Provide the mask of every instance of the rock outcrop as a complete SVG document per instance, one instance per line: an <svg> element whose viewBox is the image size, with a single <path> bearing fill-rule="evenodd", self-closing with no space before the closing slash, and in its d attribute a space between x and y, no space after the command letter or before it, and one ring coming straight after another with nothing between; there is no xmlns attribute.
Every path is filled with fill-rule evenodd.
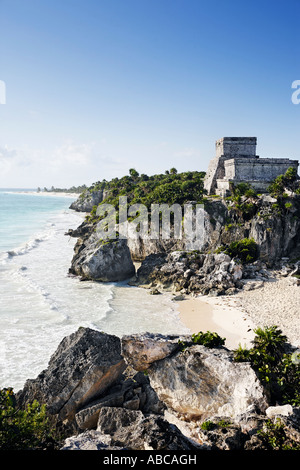
<svg viewBox="0 0 300 470"><path fill-rule="evenodd" d="M152 415L145 416L141 411L122 408L103 407L100 411L96 429L87 431L78 435L67 439L61 450L87 449L108 450L158 450L185 451L198 450L202 447L185 436L184 436L178 428L160 416Z"/></svg>
<svg viewBox="0 0 300 470"><path fill-rule="evenodd" d="M173 450L178 451L263 449L266 444L261 435L256 432L270 422L275 423L280 416L288 440L300 443L299 409L289 406L270 407L263 387L257 378L249 363L234 363L231 352L224 348L209 348L194 344L190 335L181 337L150 334L131 335L120 338L86 328L81 328L76 332L63 339L50 360L48 368L39 374L37 378L26 382L24 388L17 395L18 406L22 408L35 399L46 404L51 421L68 436L59 448L65 450Z"/></svg>
<svg viewBox="0 0 300 470"><path fill-rule="evenodd" d="M233 361L233 353L224 348L209 348L199 345L192 345L191 338L180 338L188 347L182 351L180 347L179 338L148 334L126 336L122 338L122 353L127 362L138 371L147 367L151 385L160 399L168 409L174 412L183 419L197 419L204 420L211 416L227 416L233 419L246 411L249 406L253 405L262 411L267 408L267 401L262 387L249 363L238 363Z"/></svg>
<svg viewBox="0 0 300 470"><path fill-rule="evenodd" d="M217 285L216 290L229 290L238 287L237 282L241 277L241 268L237 265L226 266L227 260L222 264L212 255L222 246L228 246L233 242L245 239L253 239L257 245L259 261L269 268L273 270L284 256L296 260L300 255L300 196L296 195L278 200L268 195L263 195L254 200L243 195L239 204L222 199L207 199L204 206L204 232L201 248L201 255L195 261L194 266L188 271L181 269L185 276L180 280L180 264L176 264L177 280L183 286L189 277L188 283L190 291L197 291L205 293L205 289L200 281L200 277L205 278L207 273L206 283L210 292L214 288L213 284ZM78 238L75 248L75 252L72 262L70 272L83 278L107 281L125 280L135 274L132 260L141 262L147 259L147 265L140 270L138 280L139 285L143 284L142 280L146 275L146 268L149 273L149 264L160 263L162 269L166 269L164 285L170 273L170 283L174 272L174 266L168 268L166 264L170 265L172 252L189 252L184 239L154 240L145 240L139 237L130 237L126 240L115 239L108 242L98 239L96 228L96 223L87 218L76 230L70 230L67 234ZM216 261L215 268L219 270L218 275L211 270L212 261ZM168 255L168 259L163 262L163 257ZM247 212L251 206L251 217ZM201 269L197 268L197 263ZM223 285L222 289L218 285Z"/></svg>
<svg viewBox="0 0 300 470"><path fill-rule="evenodd" d="M127 366L121 354L120 338L87 328L79 328L76 332L63 339L56 351L50 359L47 369L41 372L36 379L27 380L23 390L18 393L18 402L22 407L36 399L41 403L47 403L48 412L60 422L73 422L77 410L105 392L120 376Z"/></svg>
<svg viewBox="0 0 300 470"><path fill-rule="evenodd" d="M75 252L69 272L72 274L80 276L83 280L92 280L106 282L113 282L122 281L131 278L135 273L135 269L126 240L119 239L110 241L99 240L96 234L94 234L84 239L79 239L75 247Z"/></svg>
<svg viewBox="0 0 300 470"><path fill-rule="evenodd" d="M228 255L224 253L214 254L206 254L197 252L175 251L177 252L154 254L147 256L137 271L136 279L130 282L131 284L148 288L164 289L169 291L189 294L194 293L217 295L231 295L235 293L240 289L249 289L259 288L265 280L269 279L272 275L266 268L266 264L259 260L249 265L243 265L240 260L232 258Z"/></svg>
<svg viewBox="0 0 300 470"><path fill-rule="evenodd" d="M79 212L91 212L94 206L96 205L96 206L104 200L107 196L106 192L102 191L104 190L94 191L86 190L83 194L79 196L79 198L70 205L70 209L72 209Z"/></svg>

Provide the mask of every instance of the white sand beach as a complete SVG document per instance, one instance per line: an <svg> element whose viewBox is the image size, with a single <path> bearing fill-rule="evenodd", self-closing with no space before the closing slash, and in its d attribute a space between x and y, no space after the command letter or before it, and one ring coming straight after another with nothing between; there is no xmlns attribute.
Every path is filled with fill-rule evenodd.
<svg viewBox="0 0 300 470"><path fill-rule="evenodd" d="M295 278L287 277L280 277L264 283L263 287L250 291L244 291L235 296L239 301L241 308L245 310L254 323L258 326L264 327L266 326L277 325L287 337L289 342L294 346L300 347L300 286L296 285Z"/></svg>
<svg viewBox="0 0 300 470"><path fill-rule="evenodd" d="M259 326L263 327L275 325L279 327L293 346L300 347L300 287L291 282L291 278L280 278L266 283L258 289L247 291L242 291L235 295L215 297L205 296L189 297L185 300L179 301L178 305L181 321L194 333L201 331L214 331L226 339L225 346L233 350L240 344L247 347L251 347L251 342L255 335L253 330Z"/></svg>
<svg viewBox="0 0 300 470"><path fill-rule="evenodd" d="M51 196L68 197L73 199L77 199L78 198L80 194L78 193L59 192L51 191L40 191L20 190L16 190L14 191L9 191L9 193L20 194L25 194L37 196Z"/></svg>
<svg viewBox="0 0 300 470"><path fill-rule="evenodd" d="M231 349L237 348L240 344L244 347L251 347L251 342L254 337L253 328L255 328L254 324L235 298L223 296L221 297L198 296L196 297L190 297L177 303L180 314L181 321L190 329L191 333L197 333L200 331L207 332L205 331L217 332L223 338L225 338L225 346Z"/></svg>

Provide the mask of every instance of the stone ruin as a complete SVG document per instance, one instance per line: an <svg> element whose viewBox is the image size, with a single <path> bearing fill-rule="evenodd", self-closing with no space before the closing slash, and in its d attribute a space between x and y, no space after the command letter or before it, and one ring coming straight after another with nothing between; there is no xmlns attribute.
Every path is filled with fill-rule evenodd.
<svg viewBox="0 0 300 470"><path fill-rule="evenodd" d="M256 155L256 151L257 137L224 137L216 141L216 155L211 161L204 182L204 187L210 195L214 194L224 196L230 195L232 185L238 184L242 182L247 182L256 190L261 193L266 192L269 185L276 177L286 172L289 167L293 167L298 171L299 161L286 158L261 158Z"/></svg>

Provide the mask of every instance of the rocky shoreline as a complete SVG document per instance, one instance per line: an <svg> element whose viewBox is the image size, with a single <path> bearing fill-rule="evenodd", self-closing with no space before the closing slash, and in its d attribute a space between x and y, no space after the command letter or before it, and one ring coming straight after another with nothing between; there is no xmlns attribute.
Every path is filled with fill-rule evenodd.
<svg viewBox="0 0 300 470"><path fill-rule="evenodd" d="M153 240L147 243L141 238L137 237L126 240L114 240L98 243L96 231L97 222L88 217L76 230L70 231L66 234L78 238L69 274L79 276L82 280L113 281L131 277L129 284L149 289L150 294L170 292L180 299L191 296L213 298L213 302L225 305L233 299L241 312L245 312L255 325L266 325L275 324L281 327L292 343L299 348L299 319L298 310L300 291L300 251L299 227L300 219L300 196L287 192L282 200L265 193L254 199L242 196L240 206L246 207L251 206L251 217L239 209L234 201L211 197L206 200L204 206L204 218L205 234L202 251L187 251L183 240ZM257 257L247 263L235 254L228 255L229 244L252 239L257 248ZM81 197L71 205L76 211L91 210L91 204L104 202L107 193L93 191ZM134 268L136 261L140 263L138 269Z"/></svg>
<svg viewBox="0 0 300 470"><path fill-rule="evenodd" d="M270 449L269 432L279 428L287 449L300 445L300 407L272 402L270 391L248 360L240 362L235 361L234 351L224 346L207 346L195 343L193 335L169 336L147 332L119 337L88 328L79 328L76 332L64 338L50 359L48 367L35 378L27 381L16 397L18 408L23 409L34 400L46 405L51 424L61 437L57 442L45 443L45 449L64 450L87 450L134 451L139 450L196 452L206 450L266 450ZM299 246L296 228L298 220L295 216L285 222L285 230L278 235L275 229L273 241L269 236L270 226L279 228L275 218L263 224L261 218L238 227L234 236L222 228L226 215L223 201L213 201L207 216L209 246L203 251L187 251L184 246L173 241L145 245L139 240L98 240L94 225L88 218L76 229L66 234L78 238L69 274L79 276L82 281L112 282L127 279L130 285L148 289L150 296L168 292L178 302L205 297L214 310L216 306L241 308L256 325L279 325L288 340L287 351L295 351L299 344L298 316L300 262L296 256ZM217 248L222 243L255 234L259 251L257 259L248 262ZM282 238L294 224L284 248ZM293 256L283 257L288 246ZM269 201L263 197L264 208Z"/></svg>
<svg viewBox="0 0 300 470"><path fill-rule="evenodd" d="M193 343L191 336L167 336L152 334L131 335L120 338L87 328L79 328L76 332L65 338L50 359L47 369L41 372L36 379L28 380L23 389L17 395L18 406L24 407L34 399L46 404L53 424L65 436L63 441L56 444L56 450L161 450L193 452L204 450L247 450L268 449L260 430L269 423L276 423L278 417L283 426L287 443L300 443L299 408L287 405L277 407L270 404L268 394L248 362L237 363L233 359L233 353L224 347L208 347Z"/></svg>

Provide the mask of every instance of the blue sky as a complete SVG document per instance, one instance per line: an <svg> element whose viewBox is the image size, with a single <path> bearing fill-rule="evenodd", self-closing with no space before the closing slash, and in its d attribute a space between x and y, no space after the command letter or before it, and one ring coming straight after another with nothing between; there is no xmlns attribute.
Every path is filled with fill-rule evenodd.
<svg viewBox="0 0 300 470"><path fill-rule="evenodd" d="M6 104L0 104L0 187L68 187L123 176L132 166L142 173L160 173L174 166L180 171L197 170L205 171L215 152L215 141L222 136L254 136L258 138L257 154L264 157L287 157L300 159L299 137L300 105L291 103L292 81L300 80L299 59L299 34L300 0L254 0L248 2L234 0L0 0L0 79L6 83Z"/></svg>

